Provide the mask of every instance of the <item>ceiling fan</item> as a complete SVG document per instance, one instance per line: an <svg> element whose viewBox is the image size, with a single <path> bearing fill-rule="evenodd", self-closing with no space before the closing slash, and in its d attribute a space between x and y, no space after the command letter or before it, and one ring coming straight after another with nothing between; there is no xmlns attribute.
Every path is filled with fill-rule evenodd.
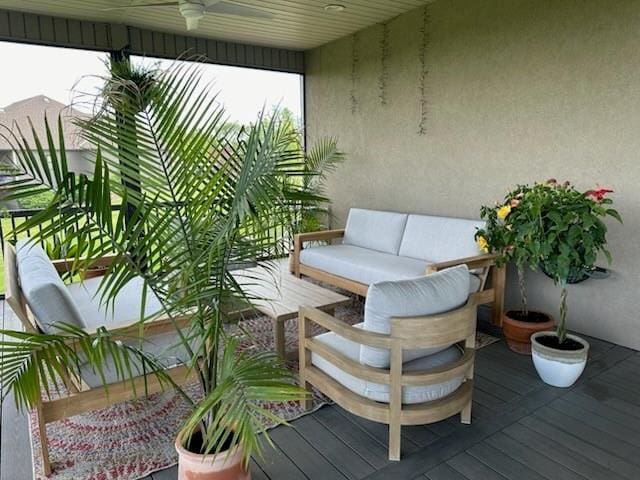
<svg viewBox="0 0 640 480"><path fill-rule="evenodd" d="M108 8L103 10L112 10L151 7L160 7L177 6L181 15L186 19L186 30L193 30L197 28L200 20L208 13L226 15L231 15L244 17L270 19L274 17L271 13L255 8L236 3L234 1L218 0L179 0L174 1L134 4Z"/></svg>

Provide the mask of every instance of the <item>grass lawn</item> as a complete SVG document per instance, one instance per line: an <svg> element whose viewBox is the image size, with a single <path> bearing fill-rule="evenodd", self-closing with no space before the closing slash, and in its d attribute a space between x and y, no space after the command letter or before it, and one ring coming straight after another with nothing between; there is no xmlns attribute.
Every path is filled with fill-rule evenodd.
<svg viewBox="0 0 640 480"><path fill-rule="evenodd" d="M4 240L13 239L13 235L8 234L12 231L12 223L10 218L2 217L0 221ZM2 274L0 274L0 293L4 294L4 281L5 283L4 274L4 256L3 253L0 257L0 265ZM25 221L23 219L15 218L15 222L16 226ZM26 237L26 234L23 234L18 237L21 238Z"/></svg>

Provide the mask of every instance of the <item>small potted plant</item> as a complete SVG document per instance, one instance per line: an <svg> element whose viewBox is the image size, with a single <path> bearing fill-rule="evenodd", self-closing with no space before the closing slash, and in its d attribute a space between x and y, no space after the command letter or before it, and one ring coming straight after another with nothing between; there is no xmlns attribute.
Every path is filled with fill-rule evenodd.
<svg viewBox="0 0 640 480"><path fill-rule="evenodd" d="M601 251L610 263L612 257L606 247L606 238L607 228L603 220L607 217L612 217L622 222L620 215L616 210L610 207L613 201L605 196L613 190L601 188L581 193L567 182L560 184L553 179L544 184L536 185L532 192L539 207L538 220L541 229L539 238L541 255L540 259L541 267L560 289L560 318L555 332L538 332L532 336L532 356L535 367L544 382L555 387L569 387L580 377L586 365L589 345L584 339L568 333L566 328L568 285L569 279L581 277L583 272L593 270L598 255Z"/></svg>
<svg viewBox="0 0 640 480"><path fill-rule="evenodd" d="M512 261L516 266L521 303L520 309L506 311L503 316L503 332L508 346L512 351L523 354L531 354L530 338L533 333L554 328L554 319L546 313L528 309L525 280L525 268L537 269L539 262L538 222L536 222L537 208L530 197L531 187L524 185L520 185L506 194L503 201L494 206L482 206L481 217L486 223L486 228L477 230L476 239L481 251L499 254L495 262L500 266Z"/></svg>

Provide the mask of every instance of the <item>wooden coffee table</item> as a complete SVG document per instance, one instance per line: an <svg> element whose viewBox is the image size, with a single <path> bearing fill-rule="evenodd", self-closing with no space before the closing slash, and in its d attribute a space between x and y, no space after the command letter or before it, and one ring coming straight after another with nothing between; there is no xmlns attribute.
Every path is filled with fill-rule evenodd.
<svg viewBox="0 0 640 480"><path fill-rule="evenodd" d="M332 314L336 307L348 303L351 298L305 280L296 277L289 272L288 265L288 258L271 262L268 267L256 267L233 272L234 277L242 287L246 295L251 299L254 308L273 320L274 343L276 352L281 359L297 357L298 351L286 352L284 326L286 321L297 317L300 306L308 306L317 308Z"/></svg>

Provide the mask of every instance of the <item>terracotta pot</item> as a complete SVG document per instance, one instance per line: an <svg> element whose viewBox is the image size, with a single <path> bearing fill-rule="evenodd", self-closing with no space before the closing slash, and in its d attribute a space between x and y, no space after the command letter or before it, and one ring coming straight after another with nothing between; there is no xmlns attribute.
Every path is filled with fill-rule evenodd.
<svg viewBox="0 0 640 480"><path fill-rule="evenodd" d="M531 336L535 333L542 331L552 330L555 325L553 318L548 314L541 312L530 312L544 317L548 320L538 322L518 320L512 317L513 315L520 312L514 311L509 311L504 313L503 318L503 331L508 347L513 351L520 354L531 355Z"/></svg>
<svg viewBox="0 0 640 480"><path fill-rule="evenodd" d="M178 480L251 480L251 474L242 464L242 459L243 453L241 447L236 447L230 450L221 452L217 454L202 455L191 452L185 449L182 442L182 432L176 437L175 446L179 458L178 463Z"/></svg>

